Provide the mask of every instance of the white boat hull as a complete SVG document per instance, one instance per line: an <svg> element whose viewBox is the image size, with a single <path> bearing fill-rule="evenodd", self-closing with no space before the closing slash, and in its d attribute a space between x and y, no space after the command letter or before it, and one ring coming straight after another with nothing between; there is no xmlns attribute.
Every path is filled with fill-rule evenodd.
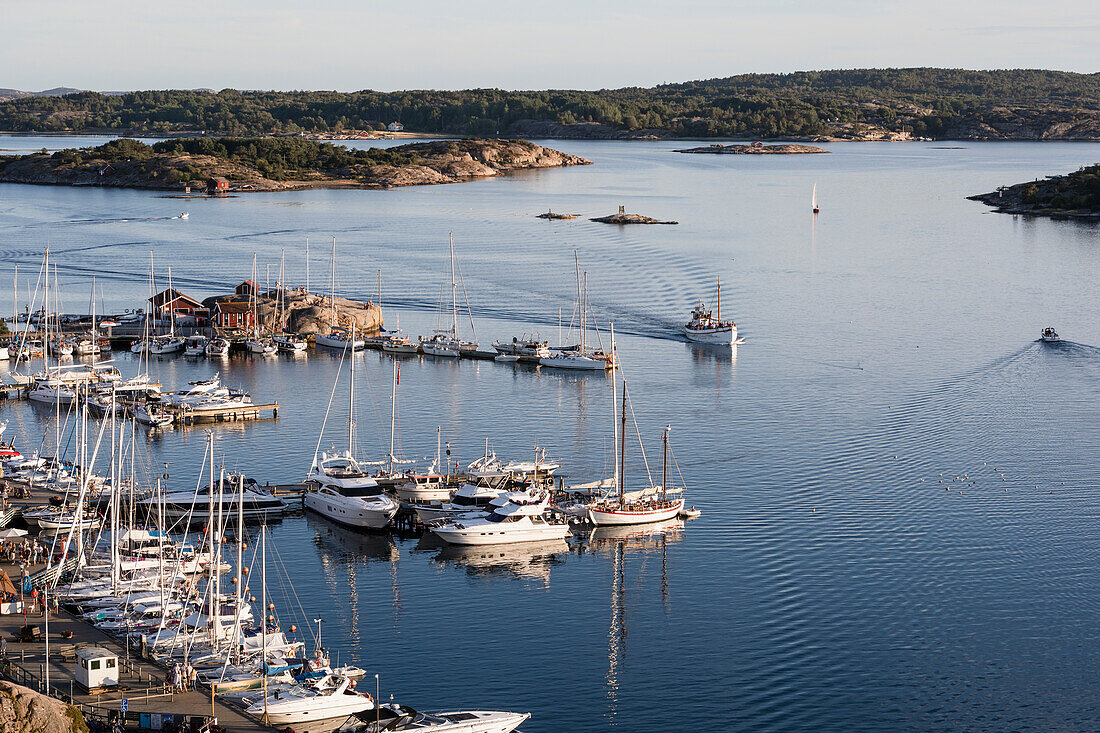
<svg viewBox="0 0 1100 733"><path fill-rule="evenodd" d="M733 327L729 327L702 329L691 329L686 327L682 327L682 332L688 340L699 343L726 345L731 345L736 341L737 335L737 329Z"/></svg>
<svg viewBox="0 0 1100 733"><path fill-rule="evenodd" d="M390 500L379 502L370 502L379 504L378 508L372 508L369 503L359 501L355 498L337 497L312 491L305 494L304 507L330 520L346 526L362 529L382 529L389 526L400 505Z"/></svg>
<svg viewBox="0 0 1100 733"><path fill-rule="evenodd" d="M317 334L315 337L315 344L331 348L346 349L352 340L347 338L335 337L325 334ZM364 341L360 339L356 339L353 346L354 350L359 350L365 347Z"/></svg>
<svg viewBox="0 0 1100 733"><path fill-rule="evenodd" d="M609 368L609 362L605 359L601 359L584 356L572 356L559 355L539 359L539 364L545 367L574 370L599 371L605 371Z"/></svg>
<svg viewBox="0 0 1100 733"><path fill-rule="evenodd" d="M432 356L456 358L460 356L460 350L436 345L422 345L421 348L424 353Z"/></svg>
<svg viewBox="0 0 1100 733"><path fill-rule="evenodd" d="M614 506L590 507L588 513L589 521L596 526L617 526L643 524L668 520L677 517L684 507L683 498L670 501L670 506L650 509L620 509Z"/></svg>
<svg viewBox="0 0 1100 733"><path fill-rule="evenodd" d="M418 353L419 347L414 344L388 343L384 343L381 348L381 350L388 353L414 355Z"/></svg>
<svg viewBox="0 0 1100 733"><path fill-rule="evenodd" d="M568 526L563 524L527 527L517 530L507 530L506 526L498 523L482 522L466 527L460 520L455 523L431 529L433 533L447 543L462 546L478 546L511 544L529 542L547 542L565 539L570 533Z"/></svg>

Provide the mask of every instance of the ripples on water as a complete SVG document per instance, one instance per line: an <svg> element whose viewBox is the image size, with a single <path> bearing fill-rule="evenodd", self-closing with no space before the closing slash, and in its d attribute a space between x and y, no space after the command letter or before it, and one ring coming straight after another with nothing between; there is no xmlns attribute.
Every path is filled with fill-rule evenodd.
<svg viewBox="0 0 1100 733"><path fill-rule="evenodd" d="M559 143L555 146L592 158L598 165L453 186L380 192L316 191L185 202L148 193L0 186L0 265L8 278L17 263L24 288L48 240L57 256L66 308L85 311L91 273L100 275L109 308L135 307L145 295L148 250L182 289L203 297L245 279L255 250L264 271L285 248L290 282L304 280L304 241L310 236L312 285L328 286L330 237L337 236L341 293L372 298L381 267L386 320L420 334L432 328L451 230L482 341L536 330L555 341L559 307L571 314L574 248L588 273L591 301L600 321L615 320L641 429L655 461L661 427L673 424L673 446L701 519L648 531L578 537L571 545L453 551L424 539L360 535L311 516L291 516L271 528L281 565L294 583L276 592L281 611L304 629L322 616L324 644L345 659L382 674L382 687L415 706L531 709L527 730L649 730L659 719L671 729L810 730L1089 728L1099 712L1090 681L1097 656L1097 457L1100 453L1100 323L1094 303L1099 275L1096 227L993 215L963 195L1093 162L1100 145L974 145L950 151L915 145L836 145L832 156L745 161L674 155L666 144ZM501 454L526 457L537 443L566 461L571 480L587 481L611 472L609 380L493 364L412 359L402 362L400 446L404 455L434 455L437 424L461 461L480 455L486 436ZM299 481L309 462L339 360L321 352L297 360L154 361L154 373L173 386L220 369L229 381L282 404L279 420L212 427L226 462L266 481ZM365 455L387 451L391 360L372 352L358 356L360 444ZM724 281L723 310L736 319L748 342L731 352L683 344L674 334L695 297L710 298L718 275ZM142 460L148 474L168 463L173 485L193 487L206 429L178 429L147 437ZM682 225L632 228L533 219L548 207L595 217L620 205ZM23 448L39 446L48 411L24 402L0 407ZM336 407L325 442L339 443L346 429L346 406ZM1051 323L1069 340L1055 346L1031 341ZM805 210L816 180L824 209L815 222ZM632 444L630 476L646 471ZM115 357L123 371L134 368L129 353ZM166 220L186 207L190 220Z"/></svg>

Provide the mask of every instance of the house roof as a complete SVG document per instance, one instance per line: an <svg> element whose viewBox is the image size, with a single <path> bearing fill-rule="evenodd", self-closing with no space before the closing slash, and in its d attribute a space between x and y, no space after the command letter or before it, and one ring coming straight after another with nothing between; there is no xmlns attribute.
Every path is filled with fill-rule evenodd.
<svg viewBox="0 0 1100 733"><path fill-rule="evenodd" d="M251 303L236 301L219 301L214 306L214 311L221 313L251 313Z"/></svg>
<svg viewBox="0 0 1100 733"><path fill-rule="evenodd" d="M161 308L174 303L179 299L189 304L193 307L200 307L202 303L182 293L175 289L169 289L155 295L148 299L154 308Z"/></svg>

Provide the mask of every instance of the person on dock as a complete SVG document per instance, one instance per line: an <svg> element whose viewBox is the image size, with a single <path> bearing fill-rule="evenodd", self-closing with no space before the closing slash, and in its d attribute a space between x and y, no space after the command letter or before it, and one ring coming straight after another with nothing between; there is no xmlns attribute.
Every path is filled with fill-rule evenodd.
<svg viewBox="0 0 1100 733"><path fill-rule="evenodd" d="M173 687L175 692L183 692L184 690L183 686L181 664L176 663L173 670Z"/></svg>
<svg viewBox="0 0 1100 733"><path fill-rule="evenodd" d="M6 659L7 651L7 644L6 637L0 636L0 658Z"/></svg>

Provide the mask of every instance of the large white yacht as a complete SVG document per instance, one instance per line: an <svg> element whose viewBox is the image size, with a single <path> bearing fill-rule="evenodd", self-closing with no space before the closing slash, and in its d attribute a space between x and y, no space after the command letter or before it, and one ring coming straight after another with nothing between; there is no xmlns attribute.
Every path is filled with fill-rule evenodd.
<svg viewBox="0 0 1100 733"><path fill-rule="evenodd" d="M721 288L719 280L717 287L717 304L715 314L700 301L693 310L691 320L686 324L682 326L682 333L691 341L702 343L726 345L733 344L737 339L737 328L735 323L731 321L723 321L721 317Z"/></svg>
<svg viewBox="0 0 1100 733"><path fill-rule="evenodd" d="M244 711L255 716L265 716L268 724L281 726L333 719L344 719L352 715L374 709L374 703L370 696L357 693L349 689L351 681L343 677L334 689L328 690L300 686L287 690L278 690L264 699L245 699L252 704Z"/></svg>
<svg viewBox="0 0 1100 733"><path fill-rule="evenodd" d="M318 487L306 493L304 501L305 507L329 519L352 527L378 529L388 526L399 509L398 502L386 495L377 481L361 468L349 451L334 454L323 453L311 468L306 481Z"/></svg>
<svg viewBox="0 0 1100 733"><path fill-rule="evenodd" d="M210 498L210 486L194 490L187 490L165 493L162 498L152 497L145 499L140 502L153 516L159 504L163 501L163 512L166 517L173 518L190 517L192 522L206 522L210 520L211 503ZM285 501L263 490L251 479L245 479L243 491L243 516L246 521L267 520L280 516L286 511L287 505ZM237 491L238 477L231 473L225 480L222 512L235 512L241 499ZM214 505L213 509L216 516L219 508Z"/></svg>
<svg viewBox="0 0 1100 733"><path fill-rule="evenodd" d="M458 518L434 527L430 530L445 542L460 545L491 545L527 542L561 540L570 534L569 524L561 521L554 521L547 518L548 498L538 503L523 504L509 503L496 509L486 516L472 519Z"/></svg>

